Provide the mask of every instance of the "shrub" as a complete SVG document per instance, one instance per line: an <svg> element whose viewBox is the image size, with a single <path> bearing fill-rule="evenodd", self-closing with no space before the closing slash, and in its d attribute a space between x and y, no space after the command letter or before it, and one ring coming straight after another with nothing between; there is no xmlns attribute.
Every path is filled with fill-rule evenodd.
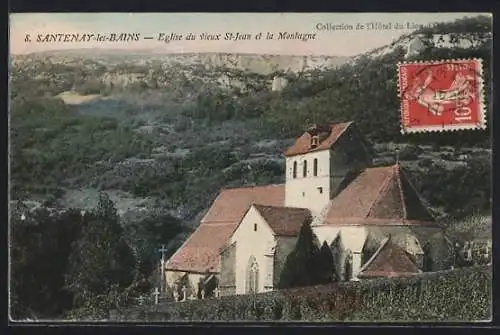
<svg viewBox="0 0 500 335"><path fill-rule="evenodd" d="M492 271L490 266L476 266L467 268L420 274L412 277L389 279L385 278L358 282L338 283L308 287L302 287L251 295L229 296L213 299L175 303L171 302L157 305L154 312L147 310L138 317L142 320L178 320L205 321L222 320L271 321L275 320L290 321L444 321L469 321L486 320L491 318L491 307ZM119 310L116 319L128 321L123 315L132 314Z"/></svg>
<svg viewBox="0 0 500 335"><path fill-rule="evenodd" d="M418 166L424 168L430 168L433 164L433 163L432 159L428 158L423 158L418 162Z"/></svg>
<svg viewBox="0 0 500 335"><path fill-rule="evenodd" d="M409 161L413 160L417 160L419 155L424 151L417 145L413 145L409 144L402 149L399 154L399 159Z"/></svg>

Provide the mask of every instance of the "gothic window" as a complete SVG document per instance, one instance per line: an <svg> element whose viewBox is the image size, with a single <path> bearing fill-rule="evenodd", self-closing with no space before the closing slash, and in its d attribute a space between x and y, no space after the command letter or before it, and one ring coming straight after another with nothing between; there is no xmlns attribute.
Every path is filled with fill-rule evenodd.
<svg viewBox="0 0 500 335"><path fill-rule="evenodd" d="M307 175L307 160L304 160L303 165L303 177L306 177Z"/></svg>
<svg viewBox="0 0 500 335"><path fill-rule="evenodd" d="M254 231L257 231L257 225L258 224L254 223Z"/></svg>
<svg viewBox="0 0 500 335"><path fill-rule="evenodd" d="M258 264L254 256L251 256L247 267L246 284L246 293L257 293L258 291L258 283L259 271Z"/></svg>
<svg viewBox="0 0 500 335"><path fill-rule="evenodd" d="M315 158L313 162L313 172L314 176L317 176L318 168L318 160Z"/></svg>
<svg viewBox="0 0 500 335"><path fill-rule="evenodd" d="M297 176L297 163L295 160L293 163L293 178L296 178Z"/></svg>

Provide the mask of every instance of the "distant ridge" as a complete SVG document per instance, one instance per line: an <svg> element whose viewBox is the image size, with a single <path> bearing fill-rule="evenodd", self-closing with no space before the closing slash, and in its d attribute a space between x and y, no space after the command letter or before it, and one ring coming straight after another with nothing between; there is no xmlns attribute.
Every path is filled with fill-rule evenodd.
<svg viewBox="0 0 500 335"><path fill-rule="evenodd" d="M240 52L236 53L222 52L180 52L170 51L160 48L152 48L134 49L132 50L120 48L81 48L77 49L73 48L74 49L61 49L38 51L20 54L12 53L11 55L15 57L32 56L41 55L39 56L56 55L73 55L77 54L88 55L116 55L117 53L125 55L143 55L145 54L171 56L196 55L234 55L257 56L271 56L294 57L314 57L337 58L349 58L352 56L330 55L315 55L293 54L259 53L250 53Z"/></svg>
<svg viewBox="0 0 500 335"><path fill-rule="evenodd" d="M323 70L335 68L345 63L350 58L343 56L315 56L293 55L284 55L233 53L176 53L155 49L140 49L136 50L114 49L82 48L84 49L77 49L51 50L22 55L13 55L13 59L46 58L44 57L57 58L84 58L99 59L116 63L146 63L149 61L160 61L166 64L178 64L186 66L193 65L202 65L207 68L224 67L257 73L266 75L276 72L300 72L318 69Z"/></svg>

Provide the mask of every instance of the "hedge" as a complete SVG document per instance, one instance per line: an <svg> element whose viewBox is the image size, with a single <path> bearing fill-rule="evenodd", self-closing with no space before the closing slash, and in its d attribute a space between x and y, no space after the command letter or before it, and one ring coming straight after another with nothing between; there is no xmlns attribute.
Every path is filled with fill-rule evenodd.
<svg viewBox="0 0 500 335"><path fill-rule="evenodd" d="M491 266L476 266L465 268L422 274L406 278L365 280L358 282L348 282L276 291L259 294L230 296L209 299L201 301L170 302L118 311L113 311L111 321L165 322L164 321L294 321L336 322L343 321L361 322L366 321L389 322L414 322L431 321L460 322L483 321L491 319L492 289L492 273Z"/></svg>

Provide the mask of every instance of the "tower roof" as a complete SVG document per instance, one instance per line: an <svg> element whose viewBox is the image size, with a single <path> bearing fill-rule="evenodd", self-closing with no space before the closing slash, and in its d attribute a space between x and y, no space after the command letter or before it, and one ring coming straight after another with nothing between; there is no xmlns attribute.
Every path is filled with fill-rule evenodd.
<svg viewBox="0 0 500 335"><path fill-rule="evenodd" d="M315 151L319 151L331 148L351 125L354 122L346 122L344 123L340 123L321 126L315 125L309 129L298 138L294 144L285 151L284 155L288 157ZM312 137L317 135L319 136L319 142L316 146L311 146Z"/></svg>
<svg viewBox="0 0 500 335"><path fill-rule="evenodd" d="M332 200L324 222L328 224L360 224L364 225L369 224L397 225L406 224L424 224L437 225L434 219L420 199L416 191L400 168L399 163L391 166L367 168L360 174L343 190Z"/></svg>

